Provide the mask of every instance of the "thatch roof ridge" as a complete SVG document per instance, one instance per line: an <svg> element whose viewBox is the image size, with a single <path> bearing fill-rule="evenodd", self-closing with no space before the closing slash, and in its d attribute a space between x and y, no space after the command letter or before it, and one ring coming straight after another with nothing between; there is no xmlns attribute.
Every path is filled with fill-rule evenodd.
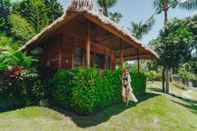
<svg viewBox="0 0 197 131"><path fill-rule="evenodd" d="M97 9L95 7L94 0L70 0L70 3L67 9L67 11L71 10L69 11L78 10L84 10L85 9L92 10Z"/></svg>

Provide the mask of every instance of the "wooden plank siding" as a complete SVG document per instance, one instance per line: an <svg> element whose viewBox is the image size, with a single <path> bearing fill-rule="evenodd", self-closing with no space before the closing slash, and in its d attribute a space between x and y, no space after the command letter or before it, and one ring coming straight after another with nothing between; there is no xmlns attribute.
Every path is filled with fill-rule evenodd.
<svg viewBox="0 0 197 131"><path fill-rule="evenodd" d="M74 67L74 53L76 48L82 48L85 52L86 50L86 41L83 37L79 39L79 36L75 37L67 35L65 34L67 33L62 33L60 34L56 34L55 37L53 37L47 40L47 45L43 50L43 54L42 59L47 67L49 67L53 69L57 69L61 68L70 69ZM89 57L90 60L88 62L90 67L91 60L92 61L94 61L95 55L96 54L102 54L106 56L110 57L110 68L113 69L115 68L116 61L115 56L115 51L102 45L102 43L96 43L90 39L88 37L89 41L89 44L91 44L89 48L90 53L88 57L86 53L84 53L84 59L85 59L82 65L80 66L84 66L88 64L87 63L86 59Z"/></svg>

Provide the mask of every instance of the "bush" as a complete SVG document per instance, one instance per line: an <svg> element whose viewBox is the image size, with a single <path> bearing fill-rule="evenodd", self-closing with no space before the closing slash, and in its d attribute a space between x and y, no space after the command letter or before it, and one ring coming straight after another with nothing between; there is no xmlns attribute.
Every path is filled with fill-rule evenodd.
<svg viewBox="0 0 197 131"><path fill-rule="evenodd" d="M36 66L37 65L33 65L35 61L31 56L28 56L22 52L15 51L10 49L10 50L4 52L0 54L0 62L1 60L0 67L0 110L4 110L16 108L25 106L38 104L40 101L44 96L44 85L40 79L37 72L35 68L31 68Z"/></svg>
<svg viewBox="0 0 197 131"><path fill-rule="evenodd" d="M148 71L146 74L146 75L148 79L148 80L153 81L161 81L162 80L162 76L161 73L160 73L156 71Z"/></svg>
<svg viewBox="0 0 197 131"><path fill-rule="evenodd" d="M75 70L75 76L73 81L73 85L71 95L71 107L77 112L84 114L94 112L98 105L98 103L101 103L102 98L101 94L102 84L100 78L96 69L91 68L89 69L81 68Z"/></svg>
<svg viewBox="0 0 197 131"><path fill-rule="evenodd" d="M143 73L131 72L131 76L132 82L131 84L135 95L138 96L143 95L145 93L146 87L146 75Z"/></svg>
<svg viewBox="0 0 197 131"><path fill-rule="evenodd" d="M49 80L49 96L51 97L50 100L53 100L51 102L60 106L64 108L67 107L68 107L70 101L70 97L71 93L70 95L72 85L71 84L71 77L70 72L69 72L65 70L60 70L56 72L52 79Z"/></svg>
<svg viewBox="0 0 197 131"><path fill-rule="evenodd" d="M40 101L44 96L44 87L41 80L40 80L36 77L31 77L26 78L26 77L15 78L11 78L5 75L1 75L0 78L0 109L1 111L11 109L13 109L25 106L34 105L38 104Z"/></svg>
<svg viewBox="0 0 197 131"><path fill-rule="evenodd" d="M73 110L78 113L87 115L88 114L93 113L104 108L113 104L120 103L122 99L121 96L121 70L114 70L116 71L107 70L101 75L100 76L97 70L98 69L92 68L78 68L69 72L65 70L61 70L57 71L57 72L50 81L50 87L49 87L51 94L52 101L62 107L69 107ZM146 78L144 74L142 73L139 74L135 72L131 72L132 78L132 84L134 89L134 93L140 95L145 92L146 82Z"/></svg>
<svg viewBox="0 0 197 131"><path fill-rule="evenodd" d="M197 80L197 75L195 74L190 71L191 70L191 66L189 64L185 64L181 66L178 71L178 75L184 80Z"/></svg>
<svg viewBox="0 0 197 131"><path fill-rule="evenodd" d="M92 113L105 107L113 104L114 103L119 103L121 100L121 90L120 71L118 71L118 70L114 72L107 70L100 76L97 71L97 70L93 68L89 69L81 68L76 70L75 78L73 81L72 95L71 106L75 111L81 114L87 114Z"/></svg>

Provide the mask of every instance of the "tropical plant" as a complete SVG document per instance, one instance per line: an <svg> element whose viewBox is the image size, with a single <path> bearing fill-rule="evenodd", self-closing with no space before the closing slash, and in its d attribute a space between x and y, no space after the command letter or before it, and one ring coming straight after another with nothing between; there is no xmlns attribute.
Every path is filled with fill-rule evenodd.
<svg viewBox="0 0 197 131"><path fill-rule="evenodd" d="M132 33L136 38L141 39L143 36L144 35L148 33L150 31L154 24L155 23L154 16L151 16L148 20L143 23L143 21L141 21L138 23L132 22L131 24L132 28L130 29Z"/></svg>
<svg viewBox="0 0 197 131"><path fill-rule="evenodd" d="M121 18L122 18L122 14L117 12L110 12L109 15L110 15L110 19L115 22L118 23L119 23Z"/></svg>
<svg viewBox="0 0 197 131"><path fill-rule="evenodd" d="M156 71L153 70L151 71L146 72L146 74L147 78L151 81L160 81L162 77L160 73Z"/></svg>
<svg viewBox="0 0 197 131"><path fill-rule="evenodd" d="M16 4L13 6L13 12L17 14L19 14L29 22L27 23L30 23L34 28L36 32L37 33L41 31L39 30L42 30L47 24L48 26L49 21L48 14L48 9L44 2L44 0L25 0L18 3L14 3Z"/></svg>
<svg viewBox="0 0 197 131"><path fill-rule="evenodd" d="M60 3L56 0L45 0L45 4L48 9L47 8L47 12L49 19L50 24L52 22L62 15L63 13L63 8Z"/></svg>
<svg viewBox="0 0 197 131"><path fill-rule="evenodd" d="M35 34L35 31L31 24L30 24L26 21L27 20L23 18L19 15L14 14L10 15L10 24L12 25L11 27L11 31L12 35L23 43L24 43L29 39Z"/></svg>
<svg viewBox="0 0 197 131"><path fill-rule="evenodd" d="M18 49L20 46L20 44L14 41L13 38L12 38L8 36L3 33L0 33L0 48L3 49L7 50L14 49Z"/></svg>
<svg viewBox="0 0 197 131"><path fill-rule="evenodd" d="M177 6L178 2L177 0L154 0L154 3L153 3L155 10L157 14L162 14L160 13L164 12L164 25L166 25L168 20L168 12L170 8L175 8Z"/></svg>
<svg viewBox="0 0 197 131"><path fill-rule="evenodd" d="M166 26L168 21L168 12L170 8L175 8L177 6L178 2L177 0L154 0L154 3L153 3L155 10L157 14L162 14L160 13L164 12L164 30ZM169 88L169 70L168 70L164 68L162 70L162 85L163 91L164 91Z"/></svg>
<svg viewBox="0 0 197 131"><path fill-rule="evenodd" d="M117 0L97 0L98 5L103 9L103 12L105 16L109 16L109 12L108 9L114 6L117 2Z"/></svg>
<svg viewBox="0 0 197 131"><path fill-rule="evenodd" d="M165 29L165 31L161 32L160 37L154 42L155 49L160 56L159 64L163 66L165 70L169 70L174 68L174 69L178 68L180 64L184 63L191 59L191 50L192 50L191 46L193 42L194 41L192 32L190 32L187 28L183 27L181 27L173 28L173 26L167 25ZM169 81L169 78L167 78L166 81L166 85L165 92L168 93L169 93L169 86L167 81ZM168 74L165 75L168 76Z"/></svg>
<svg viewBox="0 0 197 131"><path fill-rule="evenodd" d="M1 60L0 67L1 72L3 69L3 71L7 70L12 69L12 67L22 66L20 67L24 68L28 68L31 67L32 64L34 60L31 56L27 56L27 55L21 52L17 52L13 50L8 50L10 51L6 51L0 54L0 62Z"/></svg>
<svg viewBox="0 0 197 131"><path fill-rule="evenodd" d="M190 64L186 63L187 64L183 64L178 70L178 75L180 76L185 80L197 80L197 75L191 72L192 68L191 70L192 66L191 68Z"/></svg>

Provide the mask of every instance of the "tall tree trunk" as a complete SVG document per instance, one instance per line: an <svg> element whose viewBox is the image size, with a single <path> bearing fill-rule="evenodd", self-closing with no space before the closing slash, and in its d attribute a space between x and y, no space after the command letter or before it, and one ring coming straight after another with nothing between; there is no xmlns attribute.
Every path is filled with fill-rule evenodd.
<svg viewBox="0 0 197 131"><path fill-rule="evenodd" d="M165 66L162 73L163 77L162 75L163 79L162 86L164 87L162 87L164 92L167 93L169 92L169 84L168 77L167 73L168 75L167 71L168 73L168 68L165 68ZM163 3L164 1L163 5L164 17L164 31L166 31L166 27L168 20L168 0L164 0Z"/></svg>
<svg viewBox="0 0 197 131"><path fill-rule="evenodd" d="M168 17L168 0L164 0L163 6L164 16L164 26L166 26L167 25ZM164 27L164 28L165 28L166 27Z"/></svg>
<svg viewBox="0 0 197 131"><path fill-rule="evenodd" d="M168 10L164 10L164 26L168 25L167 24L168 18ZM165 26L164 28L166 28Z"/></svg>
<svg viewBox="0 0 197 131"><path fill-rule="evenodd" d="M165 68L163 68L162 71L162 91L165 92Z"/></svg>
<svg viewBox="0 0 197 131"><path fill-rule="evenodd" d="M169 94L169 69L166 69L166 93Z"/></svg>
<svg viewBox="0 0 197 131"><path fill-rule="evenodd" d="M173 69L171 67L169 74L169 78L171 83L173 80Z"/></svg>

